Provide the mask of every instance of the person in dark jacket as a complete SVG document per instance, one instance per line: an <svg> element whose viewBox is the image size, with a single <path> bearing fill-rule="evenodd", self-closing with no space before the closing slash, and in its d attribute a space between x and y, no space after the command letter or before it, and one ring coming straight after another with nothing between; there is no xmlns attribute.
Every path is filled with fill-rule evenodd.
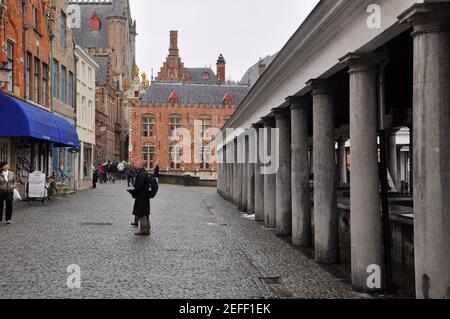
<svg viewBox="0 0 450 319"><path fill-rule="evenodd" d="M136 235L139 236L146 236L150 235L150 199L148 195L149 188L150 186L149 181L149 177L147 172L142 161L138 161L135 165L136 171L136 179L133 190L129 190L130 194L135 198L135 201L133 209L133 215L137 218L139 218L140 230Z"/></svg>
<svg viewBox="0 0 450 319"><path fill-rule="evenodd" d="M11 225L11 221L13 212L13 204L15 184L16 180L15 179L15 173L11 172L9 166L7 162L2 162L0 165L0 222L2 222L3 216L3 211L5 201L6 203L6 223Z"/></svg>
<svg viewBox="0 0 450 319"><path fill-rule="evenodd" d="M93 167L93 189L96 189L99 176L99 172L97 168L95 167Z"/></svg>

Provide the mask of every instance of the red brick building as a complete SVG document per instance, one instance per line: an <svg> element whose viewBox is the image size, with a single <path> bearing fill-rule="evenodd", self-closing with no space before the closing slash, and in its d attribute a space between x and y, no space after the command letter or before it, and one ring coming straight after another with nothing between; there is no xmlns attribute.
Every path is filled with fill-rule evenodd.
<svg viewBox="0 0 450 319"><path fill-rule="evenodd" d="M216 129L220 129L249 91L249 86L226 83L225 78L226 64L222 54L217 61L217 70L216 74L209 68L186 68L180 59L177 41L178 32L170 31L170 41L169 54L157 77L139 103L131 109L131 129L130 138L132 145L132 160L145 160L149 169L159 165L162 171L178 174L187 174L199 176L203 178L215 178L216 166L214 162L215 148L211 141L214 137Z"/></svg>
<svg viewBox="0 0 450 319"><path fill-rule="evenodd" d="M11 95L40 109L50 111L51 99L50 92L51 60L50 62L51 51L50 38L48 24L48 18L50 11L51 1L31 0L24 2L17 0L5 0L0 7L0 40L1 44L0 57L0 93ZM32 139L28 137L7 137L0 137L0 160L9 162L11 167L18 175L21 180L25 181L28 171L39 170L48 173L50 169L51 143L42 140Z"/></svg>

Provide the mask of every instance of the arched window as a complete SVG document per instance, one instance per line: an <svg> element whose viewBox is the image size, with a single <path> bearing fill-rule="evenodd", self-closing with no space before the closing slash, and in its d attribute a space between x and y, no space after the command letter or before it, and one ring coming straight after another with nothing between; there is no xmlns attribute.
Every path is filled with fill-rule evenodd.
<svg viewBox="0 0 450 319"><path fill-rule="evenodd" d="M154 169L155 167L155 147L153 146L144 146L143 149L143 158L146 164L148 170L149 169Z"/></svg>
<svg viewBox="0 0 450 319"><path fill-rule="evenodd" d="M181 116L177 115L171 115L169 119L169 138L177 140L179 137L179 129L180 129L182 125L182 121Z"/></svg>
<svg viewBox="0 0 450 319"><path fill-rule="evenodd" d="M99 16L95 13L94 12L91 18L91 27L92 31L99 31L101 27L101 22Z"/></svg>
<svg viewBox="0 0 450 319"><path fill-rule="evenodd" d="M182 157L182 147L179 145L174 145L169 148L169 152L170 168L176 170L177 170L181 169Z"/></svg>
<svg viewBox="0 0 450 319"><path fill-rule="evenodd" d="M142 135L144 138L148 138L153 137L155 132L154 133L155 125L155 120L153 116L148 114L144 114L142 117Z"/></svg>

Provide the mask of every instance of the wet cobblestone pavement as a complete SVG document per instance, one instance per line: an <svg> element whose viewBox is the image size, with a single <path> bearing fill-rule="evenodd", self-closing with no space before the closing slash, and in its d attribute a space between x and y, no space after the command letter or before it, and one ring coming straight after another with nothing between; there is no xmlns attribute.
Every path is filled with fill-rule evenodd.
<svg viewBox="0 0 450 319"><path fill-rule="evenodd" d="M0 224L0 298L232 298L362 298L366 296L354 293L348 283L334 276L270 230L241 213L231 204L223 200L213 188L189 188L178 186L162 185L156 199L152 201L152 237L139 238L134 235L136 229L130 226L132 201L124 183L99 185L97 190L82 191L75 195L59 199L44 206L37 202L30 205L19 203L16 208L13 225ZM69 275L65 270L72 264L80 265L81 269L81 289L69 289L66 284Z"/></svg>

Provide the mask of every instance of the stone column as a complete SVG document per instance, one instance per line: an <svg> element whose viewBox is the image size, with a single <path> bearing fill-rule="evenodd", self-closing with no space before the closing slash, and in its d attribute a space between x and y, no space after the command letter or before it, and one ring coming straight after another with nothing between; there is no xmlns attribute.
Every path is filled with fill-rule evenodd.
<svg viewBox="0 0 450 319"><path fill-rule="evenodd" d="M304 247L308 247L312 246L311 200L310 189L309 145L308 105L305 98L293 98L288 99L291 109L291 163L292 167L291 171L292 193L292 242L294 246Z"/></svg>
<svg viewBox="0 0 450 319"><path fill-rule="evenodd" d="M327 264L333 264L338 262L339 258L338 225L336 181L335 140L334 132L335 130L335 118L334 91L331 85L327 81L319 80L314 80L309 83L313 91L313 138L314 178L314 212L315 234L315 254L317 262Z"/></svg>
<svg viewBox="0 0 450 319"><path fill-rule="evenodd" d="M277 234L281 236L290 236L292 233L292 217L291 172L291 122L289 109L275 109L276 123L276 127L279 132L279 168L276 177L276 222Z"/></svg>
<svg viewBox="0 0 450 319"><path fill-rule="evenodd" d="M221 174L222 169L222 165L219 161L217 164L216 181L217 179L217 191L219 195L222 195L222 184L223 180ZM218 157L219 159L222 153L222 148L221 150L217 149Z"/></svg>
<svg viewBox="0 0 450 319"><path fill-rule="evenodd" d="M396 138L396 131L389 132L387 149L388 161L388 169L390 174L397 189L399 188L398 171L397 147Z"/></svg>
<svg viewBox="0 0 450 319"><path fill-rule="evenodd" d="M345 142L346 144L346 138L342 137L338 140L338 166L339 178L339 182L341 185L348 184L347 169L347 156Z"/></svg>
<svg viewBox="0 0 450 319"><path fill-rule="evenodd" d="M226 156L227 160L226 169L227 178L226 193L226 199L231 202L233 201L233 172L232 170L233 168L232 164L234 157L233 151L232 153L233 147L232 143L228 142L226 146L227 151Z"/></svg>
<svg viewBox="0 0 450 319"><path fill-rule="evenodd" d="M235 205L239 208L240 204L241 189L240 176L241 175L240 170L240 166L238 162L238 140L236 137L234 140L234 149L235 153L234 154L233 173L233 201Z"/></svg>
<svg viewBox="0 0 450 319"><path fill-rule="evenodd" d="M255 166L255 178L254 183L255 183L254 187L255 193L254 201L255 221L264 221L264 176L261 172L262 165L261 158L260 160L262 146L264 141L264 135L262 130L263 126L262 124L255 124L254 127L257 131L257 144L256 142L257 150L257 162Z"/></svg>
<svg viewBox="0 0 450 319"><path fill-rule="evenodd" d="M264 220L266 228L276 228L276 174L264 174ZM272 118L263 118L265 131L265 136L264 145L266 149L265 154L271 154L272 150L271 139L272 132L271 131L275 126L275 120Z"/></svg>
<svg viewBox="0 0 450 319"><path fill-rule="evenodd" d="M355 290L362 292L374 292L384 290L384 266L382 228L382 220L380 210L380 193L377 134L378 129L377 82L377 67L381 60L381 56L371 55L350 54L343 58L342 62L349 65L350 85L350 132L352 161L351 166L351 243L352 283ZM379 287L368 287L367 281L370 274L368 268L375 264L381 271L381 281Z"/></svg>
<svg viewBox="0 0 450 319"><path fill-rule="evenodd" d="M225 198L226 190L226 186L225 188L226 182L226 173L225 175L226 169L226 147L227 146L223 145L221 152L223 160L221 164L220 165L220 172L221 170L220 177L220 183L219 181L220 188L220 192L221 196Z"/></svg>
<svg viewBox="0 0 450 319"><path fill-rule="evenodd" d="M248 188L247 184L248 180L247 163L248 163L247 158L248 160L247 136L247 132L242 134L241 141L242 145L241 145L243 152L243 156L240 165L241 174L240 178L241 186L240 210L243 212L247 212L247 192Z"/></svg>
<svg viewBox="0 0 450 319"><path fill-rule="evenodd" d="M253 125L249 132L247 139L246 147L247 147L246 151L248 156L247 159L247 214L251 215L255 214L255 165L257 157L256 156L257 149L256 144L256 132Z"/></svg>
<svg viewBox="0 0 450 319"><path fill-rule="evenodd" d="M414 27L413 38L414 44L413 123L414 203L415 225L415 252L416 294L418 298L450 299L450 147L450 3L429 3L415 6L401 17L401 21L407 21Z"/></svg>

